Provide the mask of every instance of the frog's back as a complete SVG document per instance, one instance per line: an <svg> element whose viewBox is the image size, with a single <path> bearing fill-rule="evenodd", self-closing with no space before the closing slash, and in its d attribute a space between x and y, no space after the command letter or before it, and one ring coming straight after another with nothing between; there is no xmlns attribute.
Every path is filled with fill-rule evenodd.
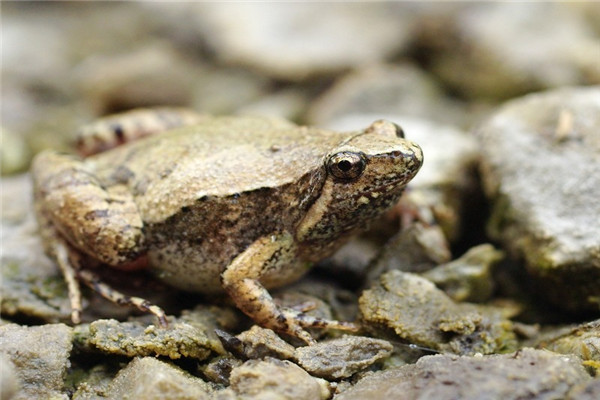
<svg viewBox="0 0 600 400"><path fill-rule="evenodd" d="M217 117L198 125L182 128L139 141L88 159L88 164L107 185L123 182L129 186L143 215L149 220L161 220L177 212L183 204L190 204L204 196L225 197L258 189L281 187L298 181L304 176L322 168L324 156L350 135L296 126L286 121L248 117Z"/></svg>

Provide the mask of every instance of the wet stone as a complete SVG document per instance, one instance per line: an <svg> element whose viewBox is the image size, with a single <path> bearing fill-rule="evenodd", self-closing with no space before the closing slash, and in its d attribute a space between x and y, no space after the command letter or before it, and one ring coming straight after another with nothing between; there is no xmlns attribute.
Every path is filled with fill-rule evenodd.
<svg viewBox="0 0 600 400"><path fill-rule="evenodd" d="M326 399L330 397L330 391L329 384L324 380L310 376L306 371L289 361L267 358L263 360L250 360L232 370L230 378L231 386L216 398L219 399L239 398L248 399L286 399L309 400Z"/></svg>
<svg viewBox="0 0 600 400"><path fill-rule="evenodd" d="M17 399L44 398L68 399L64 391L64 380L70 364L69 359L72 347L72 329L63 324L51 324L33 327L25 327L14 324L0 325L0 351L14 365L14 372L20 384L20 391L12 398Z"/></svg>
<svg viewBox="0 0 600 400"><path fill-rule="evenodd" d="M504 317L501 309L466 303L456 303L431 282L417 275L398 271L391 271L381 276L379 283L364 292L359 301L362 318L367 327L385 335L394 332L396 336L413 344L437 350L459 354L473 354L478 353L487 354L512 349L516 344L511 322Z"/></svg>
<svg viewBox="0 0 600 400"><path fill-rule="evenodd" d="M600 138L598 131L600 124L600 87L583 87L556 90L527 96L507 103L480 128L479 133L483 155L481 168L485 191L494 206L488 228L490 235L508 249L513 257L524 259L527 268L539 290L537 294L546 298L561 308L575 311L592 310L598 312L600 279L600 231L597 226L600 213Z"/></svg>
<svg viewBox="0 0 600 400"><path fill-rule="evenodd" d="M353 387L341 393L335 400L363 399L367 400L401 398L414 399L445 399L484 400L502 399L513 400L527 398L545 400L564 398L572 387L587 382L590 378L576 357L569 357L548 352L526 348L512 354L470 357L450 355L423 356L416 363L371 374L360 381Z"/></svg>
<svg viewBox="0 0 600 400"><path fill-rule="evenodd" d="M382 359L389 356L393 350L393 346L388 341L366 337L344 335L343 337L326 341L320 342L314 345L297 348L295 353L296 359L299 365L312 375L331 380L347 378L358 372L367 368Z"/></svg>
<svg viewBox="0 0 600 400"><path fill-rule="evenodd" d="M492 267L503 258L503 253L495 248L490 244L483 244L472 248L459 258L448 263L441 265L422 274L422 276L434 283L455 301L459 302L463 301L478 302L482 302L487 300L491 297L494 286L492 275Z"/></svg>
<svg viewBox="0 0 600 400"><path fill-rule="evenodd" d="M89 336L88 341L90 346L103 352L131 357L155 355L165 356L174 359L185 357L195 358L201 360L205 359L214 351L222 353L222 348L218 340L209 338L204 330L184 322L171 322L168 328L161 328L154 325L148 325L138 322L119 322L115 320L99 320L89 324Z"/></svg>
<svg viewBox="0 0 600 400"><path fill-rule="evenodd" d="M150 400L169 399L211 399L212 387L207 383L193 376L174 366L151 357L135 358L122 370L118 374L111 383L107 392L107 398L116 399L146 399Z"/></svg>

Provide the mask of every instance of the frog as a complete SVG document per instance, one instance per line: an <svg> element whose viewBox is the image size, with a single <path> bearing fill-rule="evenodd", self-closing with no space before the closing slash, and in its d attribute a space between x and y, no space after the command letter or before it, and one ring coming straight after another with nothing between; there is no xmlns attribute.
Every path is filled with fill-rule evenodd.
<svg viewBox="0 0 600 400"><path fill-rule="evenodd" d="M269 291L300 279L313 264L327 257L396 203L423 163L423 153L418 144L406 139L403 130L393 122L380 120L361 130L342 132L295 124L281 119L245 116L202 116L189 125L145 135L141 138L84 158L51 150L40 152L32 163L35 208L45 249L60 267L67 283L74 322L81 317L80 281L118 304L131 304L156 315L161 325L168 325L163 309L143 299L122 294L100 281L90 265L114 269L147 268L160 280L177 289L211 295L226 293L238 308L261 326L299 338L310 345L316 343L306 328L358 329L356 323L311 317L304 309L278 307ZM123 127L113 118L113 130L116 136Z"/></svg>

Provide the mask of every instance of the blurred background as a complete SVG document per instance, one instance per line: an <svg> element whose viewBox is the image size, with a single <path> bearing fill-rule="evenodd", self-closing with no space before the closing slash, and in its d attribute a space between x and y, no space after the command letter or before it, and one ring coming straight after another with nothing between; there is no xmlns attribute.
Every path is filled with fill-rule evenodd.
<svg viewBox="0 0 600 400"><path fill-rule="evenodd" d="M439 2L275 3L43 2L2 2L2 174L10 174L27 169L32 155L48 146L67 149L78 126L102 115L144 106L161 105L187 106L202 112L214 114L255 114L284 117L300 123L327 127L362 128L336 122L348 117L373 114L418 118L467 130L479 122L493 106L507 99L534 91L561 86L600 83L600 7L594 2L477 3Z"/></svg>

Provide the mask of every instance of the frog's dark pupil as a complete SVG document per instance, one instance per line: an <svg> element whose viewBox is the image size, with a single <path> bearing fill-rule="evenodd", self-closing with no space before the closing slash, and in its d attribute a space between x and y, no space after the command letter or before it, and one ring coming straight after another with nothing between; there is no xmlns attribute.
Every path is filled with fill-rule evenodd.
<svg viewBox="0 0 600 400"><path fill-rule="evenodd" d="M343 160L338 163L338 167L341 171L346 172L347 172L352 168L352 164L350 161L346 160Z"/></svg>

